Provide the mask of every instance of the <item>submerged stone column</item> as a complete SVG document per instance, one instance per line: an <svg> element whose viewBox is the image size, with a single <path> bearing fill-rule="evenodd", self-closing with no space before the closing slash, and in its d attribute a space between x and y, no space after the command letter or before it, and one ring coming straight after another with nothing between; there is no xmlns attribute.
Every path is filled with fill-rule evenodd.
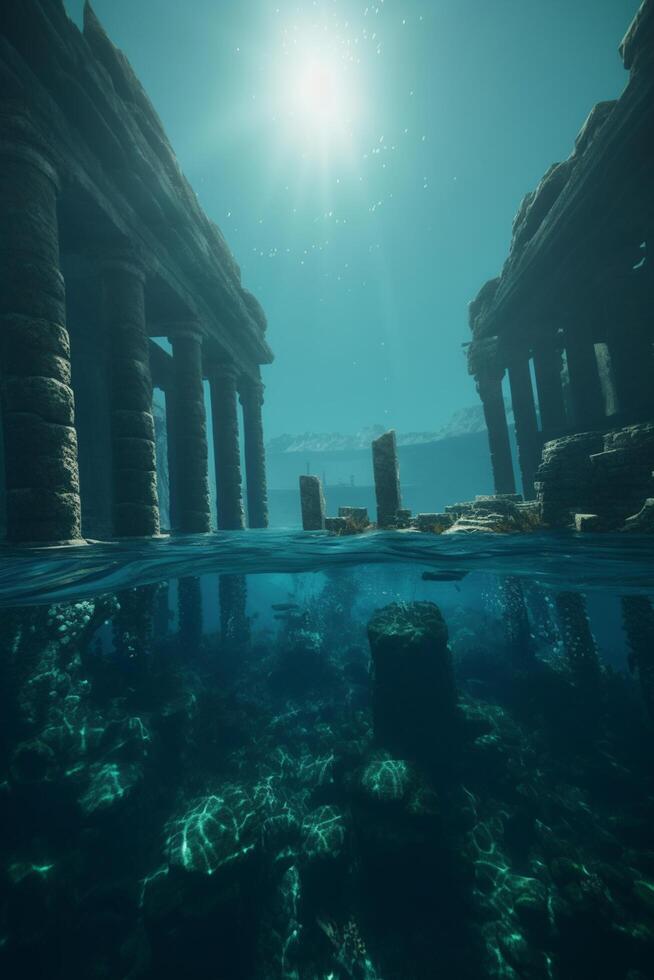
<svg viewBox="0 0 654 980"><path fill-rule="evenodd" d="M102 264L102 307L110 347L112 455L113 461L113 529L116 536L150 536L159 533L159 520L154 425L152 413L152 386L149 362L149 339L146 328L144 287L146 273L133 252L122 252L106 258Z"/></svg>
<svg viewBox="0 0 654 980"><path fill-rule="evenodd" d="M567 423L562 381L562 354L553 337L549 340L539 341L534 349L534 365L542 429L544 441L560 436L566 429Z"/></svg>
<svg viewBox="0 0 654 980"><path fill-rule="evenodd" d="M430 602L392 604L376 612L367 626L372 660L372 698L374 737L378 745L401 758L414 759L429 763L446 762L453 749L457 725L457 699L447 626L438 607Z"/></svg>
<svg viewBox="0 0 654 980"><path fill-rule="evenodd" d="M554 598L559 619L565 655L576 685L583 693L595 697L598 690L601 670L596 646L591 630L587 612L585 596L576 592L561 592Z"/></svg>
<svg viewBox="0 0 654 980"><path fill-rule="evenodd" d="M637 672L646 708L652 722L654 722L654 608L650 599L646 596L635 595L622 597L622 608L623 620L629 648L629 668Z"/></svg>
<svg viewBox="0 0 654 980"><path fill-rule="evenodd" d="M0 146L0 362L2 374L2 413L6 485L7 539L16 542L51 542L81 538L78 460L71 378L69 337L65 325L65 284L59 268L59 244L57 210L58 178L45 150L27 118L0 105L0 120L3 136Z"/></svg>
<svg viewBox="0 0 654 980"><path fill-rule="evenodd" d="M268 526L268 517L266 467L262 412L264 397L264 386L260 379L256 380L245 377L240 380L239 392L243 413L244 452L246 479L248 524L250 528L264 528Z"/></svg>
<svg viewBox="0 0 654 980"><path fill-rule="evenodd" d="M590 324L583 321L568 325L565 332L565 344L571 397L576 425L582 429L591 429L603 420L605 416L604 400L599 371Z"/></svg>
<svg viewBox="0 0 654 980"><path fill-rule="evenodd" d="M529 500L534 499L534 477L540 461L542 447L535 406L528 355L524 354L511 358L508 371L519 453L519 460L522 477L524 499Z"/></svg>
<svg viewBox="0 0 654 980"><path fill-rule="evenodd" d="M173 377L171 399L166 405L172 409L172 423L168 430L172 437L172 451L168 462L175 474L171 481L171 498L174 494L175 501L171 508L171 518L174 529L184 533L205 533L210 531L210 506L208 476L208 453L202 359L202 335L196 323L177 325L168 331L173 350Z"/></svg>
<svg viewBox="0 0 654 980"><path fill-rule="evenodd" d="M503 370L493 369L480 371L476 377L477 387L482 403L488 434L489 446L496 494L515 494L516 489L505 406L502 389Z"/></svg>
<svg viewBox="0 0 654 980"><path fill-rule="evenodd" d="M396 434L392 430L372 441L373 466L377 507L377 523L380 528L391 526L395 523L398 512L402 508L399 473L399 464L397 452Z"/></svg>
<svg viewBox="0 0 654 980"><path fill-rule="evenodd" d="M215 363L209 368L216 474L217 511L218 529L236 530L244 528L244 517L242 499L238 417L237 408L237 372L233 365L226 363Z"/></svg>

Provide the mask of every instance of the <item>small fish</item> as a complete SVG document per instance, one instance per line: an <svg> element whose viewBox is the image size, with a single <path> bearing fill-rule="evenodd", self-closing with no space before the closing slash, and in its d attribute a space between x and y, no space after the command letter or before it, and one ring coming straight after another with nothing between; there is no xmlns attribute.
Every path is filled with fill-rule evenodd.
<svg viewBox="0 0 654 980"><path fill-rule="evenodd" d="M276 612L284 612L297 609L299 608L297 604L293 603L278 603L271 606L272 610Z"/></svg>
<svg viewBox="0 0 654 980"><path fill-rule="evenodd" d="M441 582L457 582L462 580L469 573L466 571L450 571L452 572L443 571L433 572L427 571L422 573L422 580L426 581Z"/></svg>

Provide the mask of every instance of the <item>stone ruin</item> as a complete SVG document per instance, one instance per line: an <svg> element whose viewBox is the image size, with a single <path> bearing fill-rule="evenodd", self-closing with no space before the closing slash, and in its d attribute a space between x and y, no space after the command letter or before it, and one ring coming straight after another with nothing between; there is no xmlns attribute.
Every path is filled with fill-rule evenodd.
<svg viewBox="0 0 654 980"><path fill-rule="evenodd" d="M534 192L527 193L514 220L511 248L500 276L484 285L468 311L473 340L468 346L468 370L473 376L485 411L496 493L515 494L516 486L502 386L507 373L514 415L524 498L539 500L545 524L557 528L574 524L581 530L635 527L650 531L653 525L654 415L654 284L651 255L654 149L654 2L645 0L619 48L630 77L621 98L596 105L583 125L569 159L551 166ZM628 521L645 508L639 520Z"/></svg>
<svg viewBox="0 0 654 980"><path fill-rule="evenodd" d="M8 541L19 543L59 543L91 538L158 535L160 526L152 402L153 384L165 393L172 529L179 532L208 532L211 524L207 468L208 452L203 379L209 379L216 465L219 529L244 527L239 444L238 397L242 405L248 517L252 528L267 525L266 486L260 367L274 358L265 336L266 318L256 298L242 286L240 271L218 227L208 219L180 169L161 122L125 56L111 43L87 2L82 33L68 17L61 0L4 0L0 9L0 263L0 347L4 460L0 459L0 510ZM173 348L170 356L153 338L167 338Z"/></svg>

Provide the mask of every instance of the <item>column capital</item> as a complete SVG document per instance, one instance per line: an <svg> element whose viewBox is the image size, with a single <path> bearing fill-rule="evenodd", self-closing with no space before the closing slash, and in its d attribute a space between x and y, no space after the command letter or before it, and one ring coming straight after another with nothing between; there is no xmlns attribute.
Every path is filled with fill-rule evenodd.
<svg viewBox="0 0 654 980"><path fill-rule="evenodd" d="M126 246L126 247L109 250L100 256L99 264L102 271L120 271L132 276L144 284L146 280L146 272L144 260L140 252L137 248Z"/></svg>
<svg viewBox="0 0 654 980"><path fill-rule="evenodd" d="M240 374L236 365L231 361L226 361L210 360L206 366L206 374L209 379L234 381L234 383L238 383L240 379Z"/></svg>
<svg viewBox="0 0 654 980"><path fill-rule="evenodd" d="M242 404L253 402L259 405L263 405L264 399L265 385L261 379L244 375L239 378L238 385L239 398Z"/></svg>
<svg viewBox="0 0 654 980"><path fill-rule="evenodd" d="M179 339L193 339L200 343L204 340L204 333L200 321L191 317L190 319L171 322L161 325L161 332L172 342Z"/></svg>
<svg viewBox="0 0 654 980"><path fill-rule="evenodd" d="M33 166L49 179L58 193L61 188L61 182L52 159L36 140L33 144L29 143L2 139L0 143L0 158L12 158L16 160Z"/></svg>
<svg viewBox="0 0 654 980"><path fill-rule="evenodd" d="M52 182L58 193L61 185L57 170L55 157L51 150L49 137L35 123L26 105L8 100L0 102L0 128L4 136L0 141L0 157L13 158L30 164L39 170Z"/></svg>

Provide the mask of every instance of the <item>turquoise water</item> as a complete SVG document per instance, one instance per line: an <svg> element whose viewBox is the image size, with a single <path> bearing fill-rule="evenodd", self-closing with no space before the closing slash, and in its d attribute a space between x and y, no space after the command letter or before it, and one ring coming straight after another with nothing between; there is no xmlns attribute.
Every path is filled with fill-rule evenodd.
<svg viewBox="0 0 654 980"><path fill-rule="evenodd" d="M641 980L654 974L654 798L651 766L654 638L652 541L616 535L444 536L390 533L347 538L269 531L14 553L0 572L0 868L0 968L6 977L268 980L539 978Z"/></svg>

